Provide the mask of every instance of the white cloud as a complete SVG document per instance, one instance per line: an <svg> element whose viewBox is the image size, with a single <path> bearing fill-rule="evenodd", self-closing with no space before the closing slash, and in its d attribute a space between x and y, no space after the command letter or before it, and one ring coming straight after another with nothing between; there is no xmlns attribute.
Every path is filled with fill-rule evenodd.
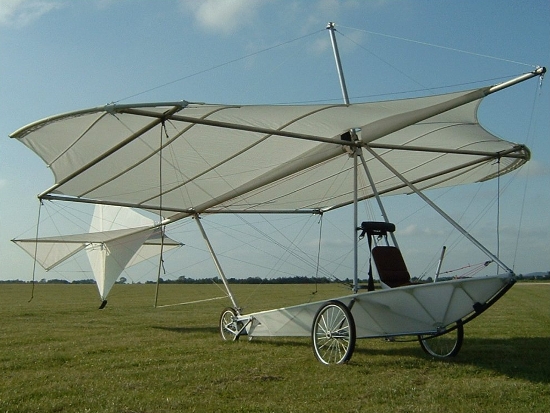
<svg viewBox="0 0 550 413"><path fill-rule="evenodd" d="M443 236L446 232L440 229L435 229L425 225L420 227L416 224L411 224L406 227L398 230L399 236L415 237L426 236L430 237L437 236Z"/></svg>
<svg viewBox="0 0 550 413"><path fill-rule="evenodd" d="M27 25L38 19L45 14L62 6L58 1L36 0L2 0L0 3L0 26L22 27Z"/></svg>
<svg viewBox="0 0 550 413"><path fill-rule="evenodd" d="M224 33L230 33L235 31L241 26L255 17L257 10L264 3L254 0L204 0L200 1L192 0L181 0L182 6L193 13L196 20L201 26L208 30Z"/></svg>
<svg viewBox="0 0 550 413"><path fill-rule="evenodd" d="M416 224L412 224L410 225L409 225L405 228L399 230L400 234L404 236L406 235L409 236L417 235L421 232L418 230L418 226Z"/></svg>

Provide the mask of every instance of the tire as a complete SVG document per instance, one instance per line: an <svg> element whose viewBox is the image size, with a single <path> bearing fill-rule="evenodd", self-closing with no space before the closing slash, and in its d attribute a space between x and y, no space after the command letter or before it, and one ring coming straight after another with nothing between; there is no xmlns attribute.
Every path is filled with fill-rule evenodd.
<svg viewBox="0 0 550 413"><path fill-rule="evenodd" d="M332 364L341 364L349 361L354 351L356 339L356 331L353 317L348 307L339 301L329 301L318 310L314 318L312 328L312 338L314 354L320 362L327 365Z"/></svg>
<svg viewBox="0 0 550 413"><path fill-rule="evenodd" d="M240 335L240 331L242 327L242 323L236 320L237 316L237 312L232 308L228 307L223 310L220 317L219 327L221 336L224 341L234 341L238 340Z"/></svg>
<svg viewBox="0 0 550 413"><path fill-rule="evenodd" d="M447 330L452 330L445 333L434 335L419 335L418 337L420 345L424 352L435 358L447 358L456 356L460 350L463 342L464 331L462 322L460 320L453 325L447 327Z"/></svg>

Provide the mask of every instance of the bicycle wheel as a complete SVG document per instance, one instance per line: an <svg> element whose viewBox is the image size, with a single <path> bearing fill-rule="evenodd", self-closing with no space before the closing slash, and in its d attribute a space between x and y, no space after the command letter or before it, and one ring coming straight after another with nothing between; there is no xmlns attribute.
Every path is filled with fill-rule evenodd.
<svg viewBox="0 0 550 413"><path fill-rule="evenodd" d="M330 301L318 310L314 318L312 329L312 337L314 353L317 359L324 364L341 364L350 360L354 350L356 338L356 331L353 317L348 307L338 301Z"/></svg>
<svg viewBox="0 0 550 413"><path fill-rule="evenodd" d="M242 323L237 321L237 312L232 308L228 307L223 310L220 317L219 327L221 336L224 341L233 341L238 340L240 334L240 330L242 327Z"/></svg>
<svg viewBox="0 0 550 413"><path fill-rule="evenodd" d="M436 358L447 358L456 356L460 350L463 342L464 331L462 322L460 320L446 329L450 331L434 335L419 335L418 337L421 348L428 354Z"/></svg>

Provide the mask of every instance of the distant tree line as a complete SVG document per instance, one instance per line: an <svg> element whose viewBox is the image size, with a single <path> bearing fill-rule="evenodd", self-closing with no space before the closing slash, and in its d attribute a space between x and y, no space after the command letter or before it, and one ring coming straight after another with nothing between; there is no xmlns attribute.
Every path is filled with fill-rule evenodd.
<svg viewBox="0 0 550 413"><path fill-rule="evenodd" d="M250 277L241 279L233 278L228 279L229 283L234 284L322 284L326 284L336 282L352 282L348 280L341 281L325 277L317 278L313 278L302 276L297 276L293 277L268 278ZM210 278L204 278L196 279L182 276L176 279L166 279L160 278L158 282L161 284L222 284L222 280L218 277ZM89 279L69 281L62 279L42 279L37 283L42 284L95 284L95 279ZM31 281L11 280L0 280L0 283L21 284L31 283ZM116 283L119 284L127 284L128 280L124 277L120 277ZM148 280L143 284L156 284L157 281Z"/></svg>
<svg viewBox="0 0 550 413"><path fill-rule="evenodd" d="M69 281L64 279L42 279L36 282L40 284L94 284L97 282L93 279L77 280ZM0 280L0 284L31 284L33 281L24 281L16 279L17 280Z"/></svg>
<svg viewBox="0 0 550 413"><path fill-rule="evenodd" d="M240 279L234 278L228 278L228 282L231 284L316 284L314 283L323 284L335 282L337 281L326 277L314 278L302 276L295 276L293 277L265 278L255 277L249 277ZM221 278L217 277L211 278L203 278L199 279L189 278L185 276L182 276L176 279L159 279L159 283L164 284L210 284L212 283L221 284L222 282ZM157 281L147 281L148 284L155 284Z"/></svg>
<svg viewBox="0 0 550 413"><path fill-rule="evenodd" d="M335 283L352 284L352 280L348 279L344 280L338 280L334 278L323 277L315 278L303 276L295 276L291 277L267 278L256 277L238 278L228 278L229 284L324 284ZM221 284L222 280L218 277L210 278L202 278L196 279L183 276L176 279L159 279L159 284L210 284L212 283ZM87 279L70 281L63 279L42 279L37 283L44 284L95 284L95 279ZM550 271L527 274L525 275L521 274L517 276L518 280L522 280L526 281L533 280L550 280ZM0 284L28 284L32 283L31 281L13 280L0 280ZM116 283L119 284L127 284L128 280L124 277L120 277ZM145 284L156 284L156 281L146 281ZM362 279L359 283L367 284L367 279ZM433 279L429 278L424 281L430 282ZM445 280L443 277L439 280Z"/></svg>

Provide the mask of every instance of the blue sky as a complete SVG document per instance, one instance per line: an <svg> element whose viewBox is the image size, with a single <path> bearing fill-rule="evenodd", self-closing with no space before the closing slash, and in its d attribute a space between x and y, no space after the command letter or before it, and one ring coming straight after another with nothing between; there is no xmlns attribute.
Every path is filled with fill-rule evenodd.
<svg viewBox="0 0 550 413"><path fill-rule="evenodd" d="M119 0L1 0L0 13L0 279L31 279L33 261L9 240L13 238L34 236L38 209L36 194L53 185L53 177L38 157L7 135L24 125L47 116L113 102L173 101L178 100L247 104L342 101L326 24L335 21L349 95L353 101L402 98L423 93L436 93L494 83L550 63L550 4L548 0L440 1L400 0L349 1L323 0L284 1L266 0L144 1ZM500 258L519 273L550 270L550 100L546 81L539 90L537 79L486 98L479 112L481 122L488 130L506 139L529 145L533 160L518 173L502 179L500 242ZM397 222L405 257L414 274L422 273L444 244L451 245L447 266L452 268L484 261L477 252L471 252L449 232L446 224L429 214L419 201L403 197L387 200L391 219ZM431 193L454 216L458 215L479 239L495 250L495 183ZM177 252L186 258L174 256L172 268L167 262L169 276L215 276L204 252L204 245L192 235L191 226L183 224L175 232L187 246ZM250 270L241 262L256 255L247 245L229 248L223 237L232 237L222 219L212 218L208 225L226 261L228 276L277 276L276 272L257 265ZM345 210L328 219L323 247L335 254L332 264L345 255L351 243L341 229L349 225ZM292 264L282 264L283 254L266 248L278 267L295 275ZM315 219L303 243L315 250L317 225ZM38 273L36 277L81 278L69 270L62 273ZM490 206L484 215L469 208L471 199ZM342 277L351 276L348 265L341 265L328 270ZM131 275L137 282L152 276L144 270L145 275ZM264 250L255 259L266 262Z"/></svg>

